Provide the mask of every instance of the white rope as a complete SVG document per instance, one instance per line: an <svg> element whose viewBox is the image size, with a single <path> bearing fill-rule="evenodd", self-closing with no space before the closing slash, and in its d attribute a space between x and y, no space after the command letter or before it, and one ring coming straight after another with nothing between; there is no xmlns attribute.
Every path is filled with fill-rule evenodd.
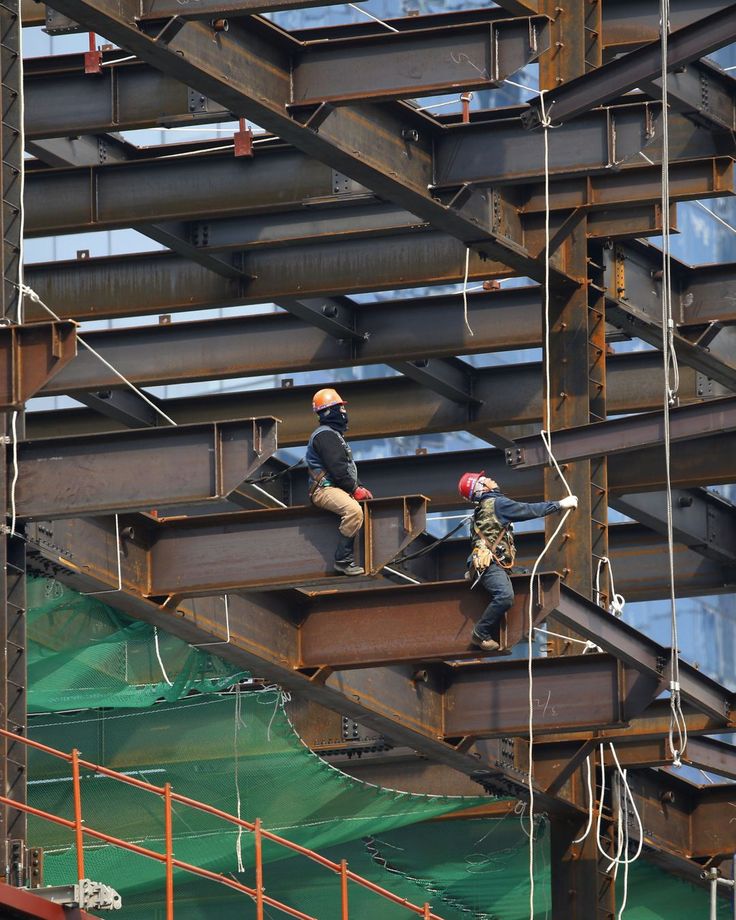
<svg viewBox="0 0 736 920"><path fill-rule="evenodd" d="M468 310L467 291L469 271L470 248L466 246L466 253L464 277L463 288L462 292L464 309L464 323L470 335L473 337L474 333L468 322Z"/></svg>
<svg viewBox="0 0 736 920"><path fill-rule="evenodd" d="M353 3L348 3L349 6L380 24L394 33L399 33L398 29L392 26L361 7Z"/></svg>
<svg viewBox="0 0 736 920"><path fill-rule="evenodd" d="M671 474L670 407L675 403L679 386L679 372L674 347L674 326L671 297L671 262L669 216L670 191L669 184L669 124L668 101L668 70L669 0L660 0L661 75L662 87L662 175L661 204L663 219L663 235L662 327L664 387L663 400L664 441L666 481L667 531L671 613L670 718L668 741L674 767L681 765L681 757L687 745L687 728L681 704L679 673L679 645L675 588L673 519Z"/></svg>
<svg viewBox="0 0 736 920"><path fill-rule="evenodd" d="M633 857L629 858L627 853L623 861L630 864L636 861L640 856L643 849L644 837L643 825L641 819L635 800L627 780L627 771L622 770L613 742L608 744L618 771L622 779L626 794L631 805L637 823L639 840L637 850ZM601 744L601 751L603 746Z"/></svg>
<svg viewBox="0 0 736 920"><path fill-rule="evenodd" d="M599 606L603 606L601 603L602 594L600 586L600 578L603 565L608 565L611 592L607 610L618 618L622 617L624 608L626 602L624 596L615 592L615 587L612 564L608 557L604 556L599 558L596 573L595 592L596 590L596 602Z"/></svg>
<svg viewBox="0 0 736 920"><path fill-rule="evenodd" d="M245 724L242 718L241 711L241 694L240 685L236 683L235 698L235 705L234 710L235 716L234 739L233 743L234 749L234 774L236 797L236 816L241 821L241 797L239 781L239 753L238 738L240 726ZM242 874L245 870L242 857L242 837L243 829L242 825L238 825L238 831L236 841L237 871Z"/></svg>
<svg viewBox="0 0 736 920"><path fill-rule="evenodd" d="M178 424L164 412L141 390L129 380L98 352L84 340L81 335L77 334L77 341L99 360L113 373L156 412L174 427ZM20 295L24 294L44 309L57 321L61 321L59 316L46 304L34 290L25 284L20 284Z"/></svg>
<svg viewBox="0 0 736 920"><path fill-rule="evenodd" d="M592 828L594 812L594 799L592 783L591 753L586 759L587 781L588 807L588 820L586 828L582 836L572 841L575 844L582 843L588 836Z"/></svg>
<svg viewBox="0 0 736 920"><path fill-rule="evenodd" d="M168 686L173 686L172 682L169 678L163 663L160 652L158 632L158 628L154 625L154 640L156 656L164 679Z"/></svg>
<svg viewBox="0 0 736 920"><path fill-rule="evenodd" d="M118 59L112 60L105 62L104 61L100 63L100 67L111 66L138 59L136 55L131 55Z"/></svg>
<svg viewBox="0 0 736 920"><path fill-rule="evenodd" d="M530 881L529 904L529 919L534 920L534 810L533 755L534 732L533 719L534 708L533 687L533 645L534 639L533 618L534 578L542 560L560 532L572 510L567 509L533 566L530 581L529 603L527 613L528 729L529 736L527 765L529 801L529 873ZM555 468L569 495L573 494L552 452L551 431L550 369L549 352L549 299L550 211L549 147L548 132L551 125L544 106L544 92L539 92L540 105L544 142L545 193L545 225L544 320L545 339L544 346L545 382L545 423L541 434L550 462Z"/></svg>
<svg viewBox="0 0 736 920"><path fill-rule="evenodd" d="M13 410L11 425L12 439L12 454L13 474L10 492L11 515L10 536L16 536L16 487L19 473L18 460L18 449L17 424L18 410Z"/></svg>
<svg viewBox="0 0 736 920"><path fill-rule="evenodd" d="M731 225L715 212L706 206L700 201L694 201L697 205L727 229L736 235L736 228Z"/></svg>
<svg viewBox="0 0 736 920"><path fill-rule="evenodd" d="M568 636L554 632L545 628L538 627L534 627L535 632L546 634L572 643L576 643L585 646L585 650L592 648L596 648L597 646L589 640L581 640L574 637Z"/></svg>

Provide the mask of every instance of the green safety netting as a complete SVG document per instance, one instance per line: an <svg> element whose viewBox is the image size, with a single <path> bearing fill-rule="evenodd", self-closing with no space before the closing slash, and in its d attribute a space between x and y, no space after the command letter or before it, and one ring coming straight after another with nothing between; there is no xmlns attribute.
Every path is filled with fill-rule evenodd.
<svg viewBox="0 0 736 920"><path fill-rule="evenodd" d="M176 700L195 690L206 692L227 687L244 674L219 658L162 632L156 636L153 627L146 623L129 619L103 602L103 597L83 596L53 579L29 576L27 583L28 706L30 712L57 711L90 707L148 707L158 699ZM156 651L156 639L159 647L160 663Z"/></svg>
<svg viewBox="0 0 736 920"><path fill-rule="evenodd" d="M264 826L337 860L347 858L353 871L419 905L428 900L444 920L529 920L528 842L518 817L430 822L426 820L489 800L405 795L360 783L330 767L304 747L287 720L279 691L212 693L243 676L215 657L161 633L159 649L170 683L163 679L151 626L126 619L97 598L80 596L49 579L29 579L29 671L33 709L47 711L31 719L31 737L62 750L78 747L85 758L160 785L168 781L177 791L235 813L240 802L243 817L261 816ZM162 852L163 806L157 797L87 774L81 784L87 825ZM152 861L87 840L85 874L118 888L125 901L120 920L165 920L162 867ZM174 824L176 857L253 884L252 836L246 832L240 841L244 872L238 872L237 833L217 819L176 806ZM264 850L267 892L320 920L340 918L339 886L334 874L266 843ZM707 914L708 894L641 861L631 867L626 920L683 920ZM254 918L254 907L247 897L176 871L176 920ZM72 793L68 766L34 751L29 764L29 803L71 819ZM68 884L77 876L70 832L31 818L30 842L45 847L45 884ZM353 920L409 918L409 911L351 884L350 915ZM543 821L535 851L535 920L549 917L549 842ZM48 711L87 706L83 713L50 715ZM204 692L175 702L152 704L159 699L176 700L193 690ZM731 916L726 905L719 906L719 917ZM270 907L267 917L284 916Z"/></svg>

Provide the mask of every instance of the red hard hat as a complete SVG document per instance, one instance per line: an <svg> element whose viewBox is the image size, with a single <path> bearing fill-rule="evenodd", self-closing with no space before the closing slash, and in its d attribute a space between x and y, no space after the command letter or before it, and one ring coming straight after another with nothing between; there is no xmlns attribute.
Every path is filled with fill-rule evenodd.
<svg viewBox="0 0 736 920"><path fill-rule="evenodd" d="M475 489L478 482L484 475L484 471L478 472L467 472L462 475L458 484L458 489L461 496L468 501L472 501Z"/></svg>
<svg viewBox="0 0 736 920"><path fill-rule="evenodd" d="M331 388L323 388L316 392L313 397L312 407L314 412L318 412L331 406L345 404L345 402L335 390Z"/></svg>

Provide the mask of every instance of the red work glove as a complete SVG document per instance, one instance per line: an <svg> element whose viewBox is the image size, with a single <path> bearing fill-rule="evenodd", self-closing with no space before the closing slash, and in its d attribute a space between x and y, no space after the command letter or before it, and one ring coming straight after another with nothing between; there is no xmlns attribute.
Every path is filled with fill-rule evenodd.
<svg viewBox="0 0 736 920"><path fill-rule="evenodd" d="M372 493L366 488L362 486L358 486L352 494L352 497L359 501L370 499L374 499Z"/></svg>

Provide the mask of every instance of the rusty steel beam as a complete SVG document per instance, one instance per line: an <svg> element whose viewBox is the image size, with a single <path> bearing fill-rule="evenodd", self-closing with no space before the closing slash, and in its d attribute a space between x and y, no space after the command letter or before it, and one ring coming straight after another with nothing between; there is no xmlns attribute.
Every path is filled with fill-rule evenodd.
<svg viewBox="0 0 736 920"><path fill-rule="evenodd" d="M689 737L687 746L682 755L682 761L690 766L729 779L736 779L736 746L705 737ZM633 738L629 740L625 737L615 742L617 755L622 767L633 769L667 766L672 763L672 756L667 736L657 739L644 740ZM615 763L608 749L605 755L606 766L615 767Z"/></svg>
<svg viewBox="0 0 736 920"><path fill-rule="evenodd" d="M24 85L26 93L25 127L27 139L39 139L145 128L216 123L231 120L232 116L228 110L196 90L165 74L137 61L115 62L128 55L123 51L104 52L105 66L100 74L90 76L84 72L83 55L56 55L46 58L29 59L25 64ZM99 154L94 163L103 162Z"/></svg>
<svg viewBox="0 0 736 920"><path fill-rule="evenodd" d="M537 286L468 294L468 319L474 334L471 338L460 318L461 304L456 295L394 300L362 305L351 303L357 341L339 339L288 313L142 326L86 333L85 339L128 379L140 386L289 372L509 350L541 345L540 294ZM84 392L117 387L120 379L86 351L45 386L44 394ZM257 350L249 347L257 340Z"/></svg>
<svg viewBox="0 0 736 920"><path fill-rule="evenodd" d="M76 323L67 321L0 327L0 365L4 369L0 378L0 410L21 409L26 401L35 395L76 356L77 343L76 336Z"/></svg>
<svg viewBox="0 0 736 920"><path fill-rule="evenodd" d="M560 463L632 451L661 444L664 436L664 421L661 412L651 412L628 418L621 418L564 430L554 434L554 453ZM736 430L736 396L675 408L671 412L671 426L670 436L673 442ZM540 437L517 440L515 448L506 449L506 460L510 467L528 469L548 465L548 454Z"/></svg>
<svg viewBox="0 0 736 920"><path fill-rule="evenodd" d="M661 41L655 41L548 91L544 103L547 114L558 123L563 122L651 81L662 73ZM732 6L698 20L670 34L667 43L667 70L675 70L736 40L736 13ZM535 101L522 118L528 128L540 127L543 119L539 104Z"/></svg>
<svg viewBox="0 0 736 920"><path fill-rule="evenodd" d="M433 122L400 102L378 107L367 103L333 107L325 103L290 112L292 80L288 60L298 49L297 41L266 20L250 18L247 29L238 27L219 33L217 43L213 43L211 27L206 23L178 20L163 42L155 24L150 37L135 24L139 9L136 0L57 0L56 9L124 47L148 63L177 78L194 84L204 93L235 113L246 117L304 151L370 188L373 192L395 202L485 256L496 259L526 275L539 278L544 273L519 240L519 232L507 203L497 194L492 205L484 191L472 189L443 203L430 191L434 170ZM566 277L557 259L552 275L557 279ZM374 144L377 136L384 137L384 144Z"/></svg>
<svg viewBox="0 0 736 920"><path fill-rule="evenodd" d="M609 727L622 723L644 711L658 693L658 679L645 679L622 668L613 656L588 655L539 659L534 664L534 699L533 714L535 735L563 731L572 726ZM446 695L445 732L447 736L459 738L476 737L524 736L528 733L527 662L497 662L491 666L498 679L488 688L487 668L463 668L453 674Z"/></svg>
<svg viewBox="0 0 736 920"><path fill-rule="evenodd" d="M736 390L736 366L733 362L733 354L731 349L722 357L712 345L712 339L718 337L721 330L717 325L714 329L707 330L707 336L693 341L674 330L672 337L672 347L678 360L695 368L709 378L733 391ZM645 311L630 303L616 300L607 300L606 309L606 319L631 337L638 338L661 349L663 345L662 323L653 318Z"/></svg>
<svg viewBox="0 0 736 920"><path fill-rule="evenodd" d="M142 0L140 19L166 19L175 16L187 19L216 19L222 17L235 17L267 12L284 12L318 6L333 6L345 0L198 0L190 5L187 0L182 4L173 3L168 0Z"/></svg>
<svg viewBox="0 0 736 920"><path fill-rule="evenodd" d="M317 594L303 612L299 633L299 667L308 669L327 668L335 669L360 668L406 661L459 660L478 657L478 649L469 643L472 629L487 605L487 596L468 591L466 582L462 580L411 586L377 588L370 591L344 591L331 595ZM526 636L527 611L529 600L529 578L514 575L515 603L503 621L501 636L503 646L510 649ZM559 596L559 576L544 574L535 584L534 623L540 623L554 608ZM431 629L427 628L428 611L431 611Z"/></svg>
<svg viewBox="0 0 736 920"><path fill-rule="evenodd" d="M671 650L660 645L575 592L563 586L559 605L555 614L557 619L585 638L594 642L604 650L614 654L628 665L662 682L669 665ZM735 724L734 695L690 665L680 661L680 685L683 698L702 711Z"/></svg>
<svg viewBox="0 0 736 920"><path fill-rule="evenodd" d="M360 184L339 179L335 171L291 149L276 145L259 148L255 158L236 158L220 149L193 155L196 151L163 145L113 164L106 160L77 169L37 168L29 172L26 186L27 212L25 230L27 236L71 233L150 223L152 210L159 220L187 221L180 232L202 250L241 249L283 244L289 240L324 237L349 238L350 234L389 233L427 225L409 211L378 201ZM553 211L583 208L597 216L596 236L603 233L606 220L611 226L609 235L614 236L627 208L636 214L637 205L659 203L658 167L637 163L622 170L588 178L571 177L552 182L549 202ZM672 164L671 201L677 201L734 194L732 159L724 157L708 157ZM540 218L533 218L544 210L544 194L538 173L533 175L536 184L521 188L510 198L525 216L524 229L539 249ZM308 214L295 211L307 203L311 204ZM229 215L256 215L249 218L225 219ZM187 196L179 195L182 183L190 190Z"/></svg>
<svg viewBox="0 0 736 920"><path fill-rule="evenodd" d="M337 533L334 517L309 507L294 507L289 509L238 513L148 525L139 521L123 539L125 551L121 559L122 579L127 588L144 597L195 596L235 589L279 588L309 584L335 584L335 577L330 575ZM360 554L367 572L375 575L424 530L427 500L418 495L401 498L375 500L365 505L366 522L360 536ZM71 556L80 557L84 546L86 572L116 587L118 550L115 528L109 519L86 518L55 521L53 525L54 544L48 547L40 525L31 525L40 550L50 558L58 558L63 546L76 547Z"/></svg>
<svg viewBox="0 0 736 920"><path fill-rule="evenodd" d="M426 389L413 381L401 377L344 383L344 397L351 402L351 430L353 438L386 437L412 433L463 429L485 432L508 425L537 422L541 419L540 367L536 363L477 369L474 380L474 394L479 406L461 405ZM311 386L240 392L163 400L160 407L179 424L247 417L273 416L283 422L279 433L281 445L305 444L311 432ZM610 404L612 413L627 413L654 410L661 401L661 360L652 352L614 356L609 362ZM115 423L87 410L71 409L32 413L28 421L29 436L38 437L111 430ZM697 400L697 374L684 366L681 370L680 400L684 402ZM393 406L389 416L384 409L387 405Z"/></svg>
<svg viewBox="0 0 736 920"><path fill-rule="evenodd" d="M241 421L143 430L80 438L22 441L18 448L18 481L16 491L16 507L19 518L38 520L151 510L162 506L195 505L212 503L224 498L231 501L242 500L243 483L271 457L277 446L277 421L269 417Z"/></svg>
<svg viewBox="0 0 736 920"><path fill-rule="evenodd" d="M224 278L183 257L160 253L29 265L26 270L26 282L63 317L76 319L111 318L122 315L136 316L228 306L269 303L299 292L302 297L355 293L361 291L392 290L463 281L466 249L457 241L441 233L424 233L407 237L362 239L336 247L327 243L247 254L247 279ZM491 278L511 277L514 273L506 267L471 254L468 279L479 283ZM45 320L45 314L26 297L25 305L27 321Z"/></svg>

